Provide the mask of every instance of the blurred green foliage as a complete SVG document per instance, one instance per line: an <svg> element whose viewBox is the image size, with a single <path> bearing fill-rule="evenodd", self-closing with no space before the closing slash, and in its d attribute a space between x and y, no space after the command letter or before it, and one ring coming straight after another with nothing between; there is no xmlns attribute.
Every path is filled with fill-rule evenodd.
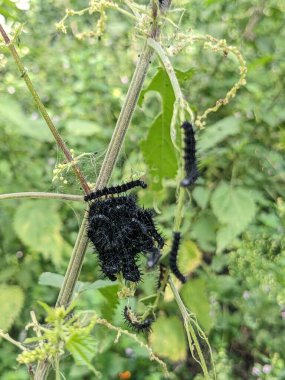
<svg viewBox="0 0 285 380"><path fill-rule="evenodd" d="M285 317L284 269L285 265L284 231L285 227L284 179L285 119L284 79L285 75L285 5L283 0L241 0L237 2L222 0L173 0L173 6L187 9L180 28L186 30L192 28L204 34L209 33L239 47L248 64L248 84L230 104L209 117L206 129L197 132L201 176L186 205L183 232L187 244L192 245L185 263L190 279L180 290L187 307L196 314L198 321L207 332L214 355L218 380L247 379L285 380L284 328ZM94 182L126 92L142 42L133 38L131 22L110 11L106 34L99 40L77 41L69 30L68 35L57 34L55 25L63 16L66 7L85 8L86 1L30 0L28 11L21 11L9 0L1 0L0 11L10 26L16 20L26 23L17 45L30 76L64 139L77 155L84 152L93 153L80 160L80 166L90 182ZM39 200L7 200L0 203L0 253L1 259L0 280L1 328L8 330L15 339L24 340L27 333L24 328L28 322L30 310L35 310L39 316L43 315L37 300L54 305L58 289L38 282L43 271L64 274L84 209L80 203ZM6 65L0 68L0 145L0 193L27 191L81 192L71 173L66 175L67 185L62 181L52 182L54 165L63 159L39 115L11 57L5 52ZM140 192L140 201L147 207L154 207L161 212L158 219L166 237L170 238L174 215L176 159L168 134L164 134L169 125L173 96L166 76L155 59L148 74L147 82L112 180L115 184L145 173L150 183L149 192ZM195 45L172 60L185 95L195 111L201 112L225 95L236 79L236 62ZM173 298L167 293L150 339L156 352L164 357L177 379L201 379L200 370L185 347L181 319ZM125 338L114 346L115 335L98 329L94 337L101 345L92 364L103 373L103 379L117 379L120 372L130 370L134 379L160 380L163 376L140 347ZM97 288L93 286L81 294L78 302L81 309L94 309L117 325L123 325L116 287ZM17 350L7 342L0 341L0 380L28 379L26 371L16 363ZM68 356L63 362L62 370L67 379L90 379L91 374L87 367L77 367ZM80 279L84 283L92 283L101 277L94 255L87 254ZM72 20L72 30L93 28L93 15ZM155 285L155 277L147 273L141 288L147 295L152 295ZM174 13L170 16L177 22L181 14Z"/></svg>

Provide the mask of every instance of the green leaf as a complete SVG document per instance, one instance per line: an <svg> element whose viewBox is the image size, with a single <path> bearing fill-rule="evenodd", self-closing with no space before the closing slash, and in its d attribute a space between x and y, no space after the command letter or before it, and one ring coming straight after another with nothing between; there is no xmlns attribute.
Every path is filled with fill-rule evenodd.
<svg viewBox="0 0 285 380"><path fill-rule="evenodd" d="M38 303L45 311L47 315L51 314L53 310L52 307L51 307L47 304L41 301L38 301Z"/></svg>
<svg viewBox="0 0 285 380"><path fill-rule="evenodd" d="M148 305L153 304L157 297L157 294L154 294L147 296L140 299L139 302L141 302L145 305Z"/></svg>
<svg viewBox="0 0 285 380"><path fill-rule="evenodd" d="M19 315L23 306L24 302L24 294L21 288L17 286L0 285L0 303L1 307L0 318L0 329L5 330L3 331L8 331L15 321Z"/></svg>
<svg viewBox="0 0 285 380"><path fill-rule="evenodd" d="M49 272L45 272L40 275L38 283L41 285L46 286L53 286L51 287L61 288L64 281L64 276L56 273ZM107 287L116 285L116 282L114 282L107 280L98 280L92 283L77 281L75 288L75 291L80 293L81 292L88 290L99 289Z"/></svg>
<svg viewBox="0 0 285 380"><path fill-rule="evenodd" d="M178 264L179 268L183 268L183 273L185 274L189 274L191 273L201 264L202 260L202 255L196 244L194 242L187 240L183 240L185 241L182 241L180 246L178 260Z"/></svg>
<svg viewBox="0 0 285 380"><path fill-rule="evenodd" d="M225 248L235 237L245 230L248 225L254 217L256 212L256 206L250 190L240 187L232 187L229 183L221 182L212 195L211 202L212 209L221 224L226 225L221 227L223 228L218 233L218 237L217 241L218 245L218 252ZM223 239L225 239L223 243Z"/></svg>
<svg viewBox="0 0 285 380"><path fill-rule="evenodd" d="M237 231L236 227L230 224L229 225L220 227L217 232L216 237L217 249L217 253L220 253L230 245L238 234Z"/></svg>
<svg viewBox="0 0 285 380"><path fill-rule="evenodd" d="M150 91L154 91L159 93L162 101L162 112L158 115L153 123L150 127L146 140L141 143L141 147L145 161L153 175L158 176L161 183L162 178L173 178L176 174L178 165L176 155L170 136L170 128L175 98L173 90L168 76L164 70L160 68L147 88L141 93L140 104L141 104L146 93Z"/></svg>
<svg viewBox="0 0 285 380"><path fill-rule="evenodd" d="M14 230L24 244L37 252L41 252L46 259L52 260L55 265L59 265L62 257L68 246L64 241L60 234L61 222L57 209L57 203L45 200L39 200L37 201L27 201L21 204L17 209L14 220Z"/></svg>
<svg viewBox="0 0 285 380"><path fill-rule="evenodd" d="M208 203L210 197L211 191L210 189L200 186L196 186L193 191L192 194L194 199L201 209L205 209Z"/></svg>
<svg viewBox="0 0 285 380"><path fill-rule="evenodd" d="M214 251L216 247L216 233L215 231L217 223L217 220L214 215L210 212L205 211L199 215L198 219L195 221L191 227L191 236L198 241L199 246L202 250L209 251Z"/></svg>
<svg viewBox="0 0 285 380"><path fill-rule="evenodd" d="M166 357L174 361L180 361L185 360L186 356L186 344L185 333L182 322L177 317L173 316L171 317L161 317L154 323L152 332L150 336L150 342L152 347L154 351L161 356Z"/></svg>
<svg viewBox="0 0 285 380"><path fill-rule="evenodd" d="M240 126L241 120L233 116L229 116L208 127L202 131L199 137L198 144L197 142L198 151L202 152L207 150L215 146L228 137L238 134L240 131Z"/></svg>
<svg viewBox="0 0 285 380"><path fill-rule="evenodd" d="M54 140L51 133L43 120L42 120L40 114L38 120L34 120L30 117L24 113L19 103L15 101L12 97L7 97L3 96L5 97L1 97L0 110L0 120L5 123L5 129L8 133L13 134L19 134L22 136L33 138L39 141L44 142L48 141L49 142Z"/></svg>
<svg viewBox="0 0 285 380"><path fill-rule="evenodd" d="M62 285L64 280L64 276L56 273L46 272L45 272L41 274L38 281L39 284L45 286L50 286L58 288L61 288Z"/></svg>
<svg viewBox="0 0 285 380"><path fill-rule="evenodd" d="M117 285L117 283L116 281L104 280L97 280L96 282L90 283L84 282L86 283L81 283L82 285L79 290L79 291L83 291L97 289L104 289L102 288L112 287Z"/></svg>
<svg viewBox="0 0 285 380"><path fill-rule="evenodd" d="M119 287L119 286L115 284L116 285L100 288L98 289L105 299L105 303L103 304L101 308L102 316L106 319L110 321L114 318L115 311L119 303L118 293Z"/></svg>
<svg viewBox="0 0 285 380"><path fill-rule="evenodd" d="M98 373L91 363L92 360L96 353L97 349L97 344L93 337L89 335L88 336L84 335L81 335L77 334L73 334L70 339L66 343L66 347L71 354L74 360L77 365L84 365L88 367L97 377Z"/></svg>
<svg viewBox="0 0 285 380"><path fill-rule="evenodd" d="M201 278L196 279L192 279L185 284L181 289L181 296L185 304L189 309L197 317L198 323L202 325L203 329L207 332L209 332L212 326L212 319L210 315L210 309L209 298L206 287L206 281Z"/></svg>
<svg viewBox="0 0 285 380"><path fill-rule="evenodd" d="M14 21L19 21L19 16L20 12L15 3L9 0L4 0L0 1L0 14L4 16L7 19L11 19Z"/></svg>
<svg viewBox="0 0 285 380"><path fill-rule="evenodd" d="M146 140L141 143L141 147L143 152L144 158L152 174L159 177L160 181L164 178L171 178L175 177L177 170L177 161L175 153L174 148L170 139L169 124L166 125L161 113L155 120L151 126Z"/></svg>

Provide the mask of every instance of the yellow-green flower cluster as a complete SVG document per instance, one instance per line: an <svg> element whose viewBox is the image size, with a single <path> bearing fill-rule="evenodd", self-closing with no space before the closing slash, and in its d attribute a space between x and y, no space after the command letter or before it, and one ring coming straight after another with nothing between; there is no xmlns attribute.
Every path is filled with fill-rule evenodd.
<svg viewBox="0 0 285 380"><path fill-rule="evenodd" d="M41 361L48 359L50 359L57 355L59 352L58 348L50 343L44 343L43 345L38 347L33 350L26 350L19 354L17 358L17 361L22 364L29 364L34 362Z"/></svg>

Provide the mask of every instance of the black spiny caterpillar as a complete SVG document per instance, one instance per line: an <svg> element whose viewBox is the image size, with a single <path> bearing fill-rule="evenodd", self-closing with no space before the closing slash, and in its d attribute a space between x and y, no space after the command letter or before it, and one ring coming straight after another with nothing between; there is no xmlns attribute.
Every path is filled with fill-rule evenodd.
<svg viewBox="0 0 285 380"><path fill-rule="evenodd" d="M124 312L124 317L125 321L131 329L137 333L141 333L140 332L148 334L151 330L151 326L154 321L154 319L152 318L148 318L144 320L140 320L138 316L132 311L130 307L126 306L125 305Z"/></svg>
<svg viewBox="0 0 285 380"><path fill-rule="evenodd" d="M166 286L167 284L168 278L169 276L168 271L165 265L161 263L159 265L159 275L157 285L157 290L165 291ZM166 277L167 275L167 279Z"/></svg>
<svg viewBox="0 0 285 380"><path fill-rule="evenodd" d="M153 214L152 210L144 209L138 206L136 202L136 197L132 195L124 196L114 196L114 194L121 193L137 186L146 187L146 184L142 180L137 180L121 185L103 189L87 195L85 198L86 202L92 200L90 206L88 213L88 237L92 242L97 253L102 271L110 280L115 281L120 271L125 279L132 282L139 282L141 279L141 272L137 263L139 254L152 255L155 251L158 255L160 250L163 246L165 242L157 230L153 220ZM97 198L108 195L112 195L108 198L100 199Z"/></svg>
<svg viewBox="0 0 285 380"><path fill-rule="evenodd" d="M196 143L194 131L192 124L185 120L181 127L184 131L184 160L185 178L181 182L181 186L186 187L190 186L190 185L194 184L197 179L199 174L198 172L196 156Z"/></svg>
<svg viewBox="0 0 285 380"><path fill-rule="evenodd" d="M171 4L171 0L159 0L159 7L161 11L162 12L166 12L170 6Z"/></svg>
<svg viewBox="0 0 285 380"><path fill-rule="evenodd" d="M169 265L171 270L176 277L183 283L187 282L185 277L180 271L177 264L177 260L179 249L181 239L181 235L180 232L174 232L173 235L173 239L172 246L171 250L169 254Z"/></svg>
<svg viewBox="0 0 285 380"><path fill-rule="evenodd" d="M102 189L98 190L97 190L86 195L85 195L84 199L85 201L89 201L94 200L103 196L117 194L125 192L135 187L140 187L145 188L148 186L141 180L133 180L135 181L131 181L124 184L111 187L106 187Z"/></svg>

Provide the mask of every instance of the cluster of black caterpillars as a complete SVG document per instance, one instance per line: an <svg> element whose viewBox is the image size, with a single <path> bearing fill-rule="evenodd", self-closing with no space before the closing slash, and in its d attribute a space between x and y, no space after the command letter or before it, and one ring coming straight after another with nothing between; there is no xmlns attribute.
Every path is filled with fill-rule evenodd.
<svg viewBox="0 0 285 380"><path fill-rule="evenodd" d="M90 203L88 215L88 236L93 244L98 257L103 274L113 282L120 273L125 280L136 283L140 281L142 274L138 264L139 255L143 254L147 256L148 268L154 267L158 263L161 256L160 250L164 247L164 240L155 225L153 211L139 206L134 195L117 195L137 187L147 188L146 184L141 180L136 180L124 184L95 191L85 196L84 200ZM184 162L185 176L180 186L187 187L193 184L198 177L198 172L196 158L196 145L194 132L192 124L186 121L181 126L184 131ZM177 258L182 234L176 230L173 234L173 241L169 256L169 266L174 275L183 283L187 280L177 267ZM128 309L124 311L125 319L138 331L149 331L151 319L144 321L131 320L132 312Z"/></svg>
<svg viewBox="0 0 285 380"><path fill-rule="evenodd" d="M139 282L141 279L141 273L137 262L140 254L143 253L149 256L149 262L153 261L157 261L160 255L160 250L164 244L164 240L156 228L153 218L153 211L148 209L144 209L138 206L135 195L111 197L100 200L97 199L103 195L121 193L138 186L146 189L146 184L140 180L136 180L125 184L109 188L106 188L90 194L85 197L86 201L96 200L90 204L88 220L88 237L92 242L98 255L102 271L110 280L114 281L120 272L126 281Z"/></svg>

